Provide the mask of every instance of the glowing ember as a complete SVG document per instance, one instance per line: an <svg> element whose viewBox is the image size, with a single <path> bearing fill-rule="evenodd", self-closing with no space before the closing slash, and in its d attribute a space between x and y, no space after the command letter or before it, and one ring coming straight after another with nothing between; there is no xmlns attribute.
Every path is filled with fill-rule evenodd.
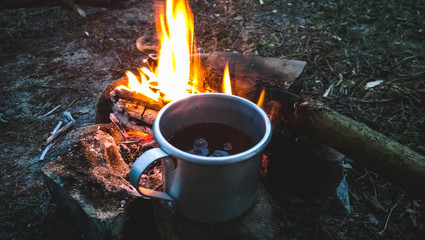
<svg viewBox="0 0 425 240"><path fill-rule="evenodd" d="M154 137L146 133L134 130L130 128L126 128L126 132L127 132L129 136L129 137L127 138L136 140L151 141L153 138Z"/></svg>

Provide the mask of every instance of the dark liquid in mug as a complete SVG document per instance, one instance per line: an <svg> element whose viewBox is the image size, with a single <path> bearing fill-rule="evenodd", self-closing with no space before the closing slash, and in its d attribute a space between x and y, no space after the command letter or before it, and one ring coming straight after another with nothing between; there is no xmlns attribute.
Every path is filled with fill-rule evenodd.
<svg viewBox="0 0 425 240"><path fill-rule="evenodd" d="M178 130L168 139L168 142L177 148L181 150L192 154L204 156L219 157L236 154L248 150L254 146L254 141L244 132L234 127L225 124L217 123L198 123L189 125Z"/></svg>

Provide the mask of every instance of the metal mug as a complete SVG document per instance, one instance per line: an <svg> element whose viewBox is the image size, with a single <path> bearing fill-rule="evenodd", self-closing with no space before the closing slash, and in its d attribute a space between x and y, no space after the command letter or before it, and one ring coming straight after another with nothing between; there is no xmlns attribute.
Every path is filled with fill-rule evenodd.
<svg viewBox="0 0 425 240"><path fill-rule="evenodd" d="M255 104L241 97L219 93L204 93L190 96L170 103L160 110L153 124L154 137L159 145L159 148L151 149L145 152L136 160L131 168L129 177L131 183L143 197L163 199L168 202L169 209L191 220L207 223L215 223L228 221L239 217L249 209L255 200L258 187L263 150L270 140L272 133L271 123L266 113ZM254 147L237 154L219 157L199 156L182 151L170 144L167 140L173 133L190 124L212 122L226 124L241 130L250 136L255 142ZM164 182L164 192L156 191L139 186L140 177L144 171L150 164L161 158L162 171Z"/></svg>

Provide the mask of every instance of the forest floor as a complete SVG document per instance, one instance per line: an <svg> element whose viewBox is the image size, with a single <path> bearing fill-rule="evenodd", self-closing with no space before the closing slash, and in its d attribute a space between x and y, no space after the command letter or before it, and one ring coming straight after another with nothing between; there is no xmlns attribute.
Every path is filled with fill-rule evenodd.
<svg viewBox="0 0 425 240"><path fill-rule="evenodd" d="M306 61L308 65L301 78L291 86L291 91L320 99L333 109L352 118L425 156L425 1L359 1L329 0L324 1L266 0L259 2L237 0L198 0L190 2L195 18L195 35L198 47L204 52L227 51ZM77 239L81 237L71 223L67 222L58 211L43 183L40 168L56 157L54 147L43 161L39 161L47 137L62 117L61 112L68 109L76 120L76 128L94 124L96 98L109 83L124 76L124 72L139 67L146 54L137 50L135 41L142 36L148 44L156 45L155 11L153 2L132 0L117 8L97 8L81 6L87 17L61 7L0 10L0 165L0 239ZM318 193L313 184L318 173L315 164L307 161L283 173L288 175L281 189L270 191L282 207L282 216L287 222L287 234L293 239L425 239L425 202L354 162L350 162L353 168L343 170L349 187L351 213L347 212L336 196L336 190ZM59 104L59 109L48 116L43 116ZM368 83L375 83L375 87L368 87ZM319 177L326 178L323 173Z"/></svg>

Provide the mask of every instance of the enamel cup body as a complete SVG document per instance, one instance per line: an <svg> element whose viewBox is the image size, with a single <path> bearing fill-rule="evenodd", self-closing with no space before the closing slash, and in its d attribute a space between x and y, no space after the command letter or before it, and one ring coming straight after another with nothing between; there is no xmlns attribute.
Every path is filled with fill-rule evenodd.
<svg viewBox="0 0 425 240"><path fill-rule="evenodd" d="M144 197L157 198L167 201L169 209L195 221L209 223L215 223L227 221L237 218L247 211L255 200L258 187L263 150L270 140L272 131L270 120L264 111L253 103L241 97L217 93L206 93L193 95L168 104L158 113L153 126L154 137L160 147L146 151L138 158L133 165L130 172L130 182ZM229 125L242 131L252 138L255 144L252 148L237 154L220 157L211 157L194 155L180 150L170 144L167 140L174 133L184 127L192 124L212 122ZM164 183L164 192L147 189L139 186L139 181L142 173L151 163L161 158Z"/></svg>

